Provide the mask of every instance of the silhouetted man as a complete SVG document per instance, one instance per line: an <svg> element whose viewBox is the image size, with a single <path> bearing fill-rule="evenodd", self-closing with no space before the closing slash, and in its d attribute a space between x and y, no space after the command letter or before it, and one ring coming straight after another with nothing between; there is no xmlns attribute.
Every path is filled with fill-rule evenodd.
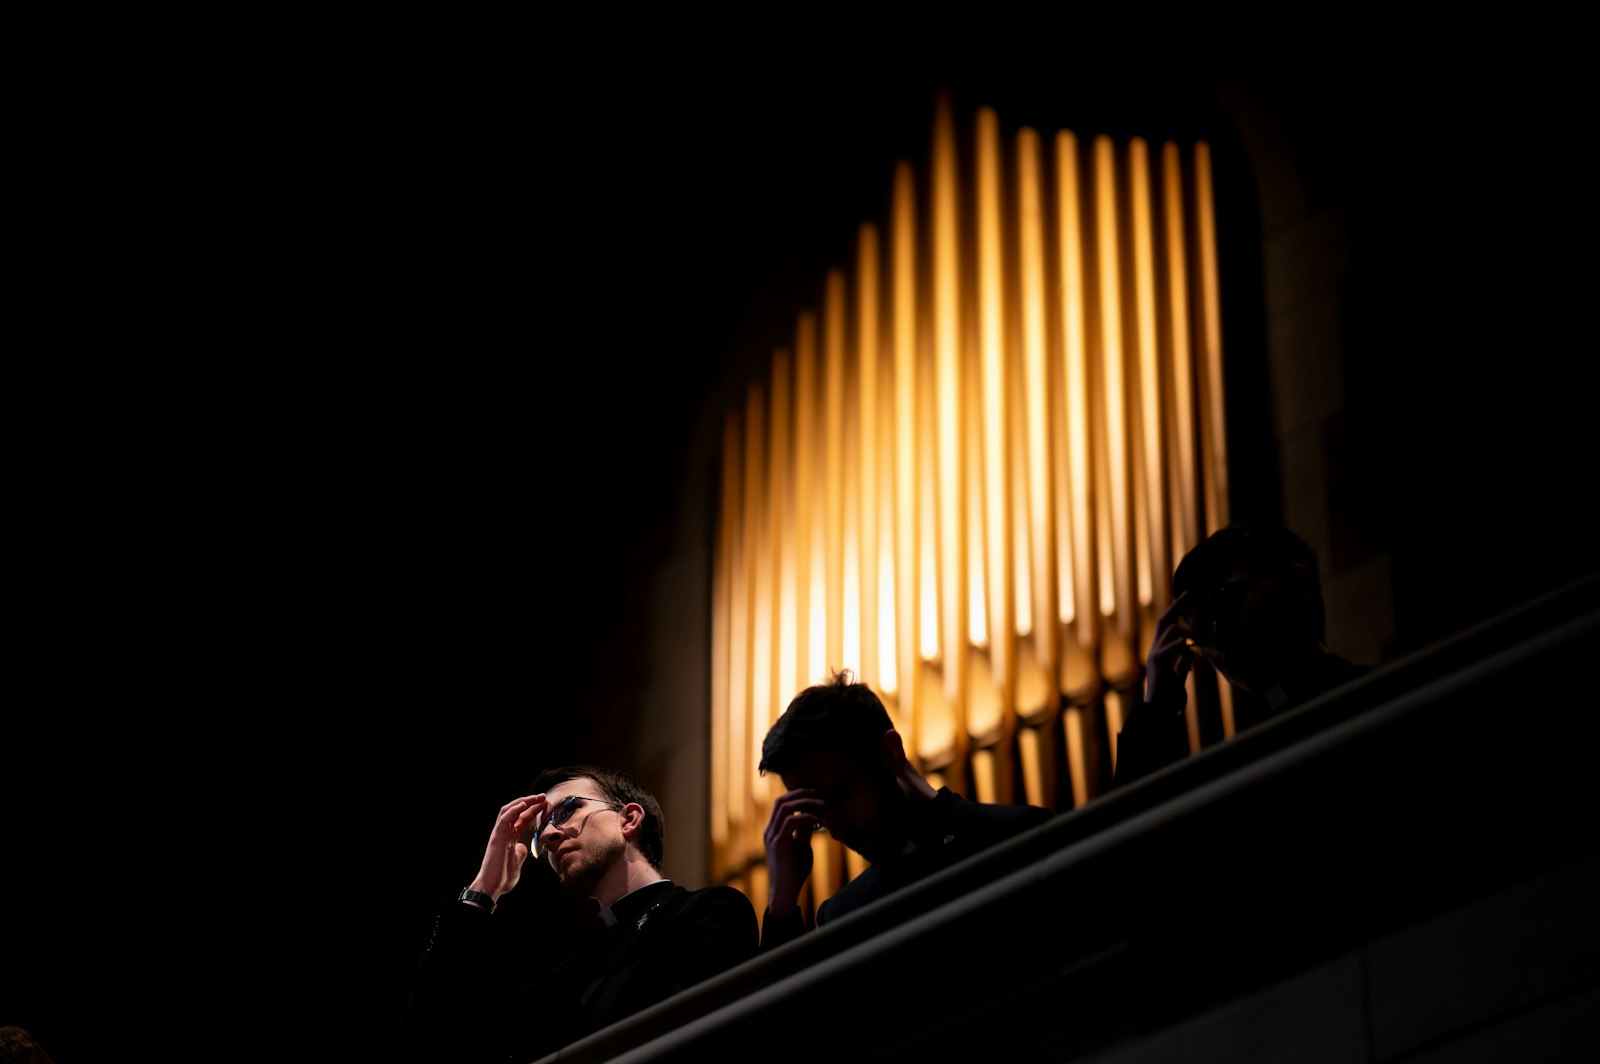
<svg viewBox="0 0 1600 1064"><path fill-rule="evenodd" d="M1326 649L1324 608L1316 559L1309 545L1291 531L1280 526L1239 523L1214 532L1183 557L1172 578L1173 601L1158 620L1146 665L1144 701L1133 708L1119 735L1114 785L1122 785L1188 756L1190 752L1186 719L1186 678L1197 656L1205 658L1242 696L1235 704L1235 730L1241 730L1369 671Z"/></svg>
<svg viewBox="0 0 1600 1064"><path fill-rule="evenodd" d="M771 887L760 940L763 951L798 937L806 929L798 898L812 868L811 834L822 829L870 862L870 866L819 906L815 920L819 926L1051 818L1051 812L1043 807L972 802L946 788L935 789L908 760L902 740L877 694L846 671L798 693L764 738L760 772L778 772L787 790L775 800L764 836Z"/></svg>

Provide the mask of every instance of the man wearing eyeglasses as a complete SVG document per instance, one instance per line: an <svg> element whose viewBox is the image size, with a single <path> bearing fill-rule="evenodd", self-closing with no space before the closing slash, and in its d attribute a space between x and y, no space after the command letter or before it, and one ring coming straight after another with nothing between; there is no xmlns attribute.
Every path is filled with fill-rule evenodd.
<svg viewBox="0 0 1600 1064"><path fill-rule="evenodd" d="M795 697L764 738L759 772L777 772L787 791L775 800L765 832L770 894L760 936L763 952L796 938L806 930L798 899L813 867L811 836L822 830L869 861L870 866L818 906L815 922L819 926L1050 819L1052 813L1043 807L972 802L946 787L935 789L908 760L902 740L877 693L842 670L823 683L806 688Z"/></svg>
<svg viewBox="0 0 1600 1064"><path fill-rule="evenodd" d="M532 785L535 793L508 802L497 814L477 877L439 917L407 1005L407 1028L428 1053L445 1053L451 1061L524 1061L536 1059L756 955L759 933L754 908L743 892L725 885L691 891L663 877L663 817L656 799L628 774L596 766L571 766L542 772ZM548 918L519 946L516 933L529 925L501 902L517 887L530 852L553 872L563 898L589 898L577 927Z"/></svg>
<svg viewBox="0 0 1600 1064"><path fill-rule="evenodd" d="M1370 671L1326 649L1325 614L1315 554L1299 536L1283 526L1238 522L1214 533L1184 555L1172 578L1173 601L1158 619L1146 664L1144 700L1132 709L1118 737L1114 785L1119 787L1189 755L1186 679L1196 660L1203 659L1234 687L1236 732Z"/></svg>

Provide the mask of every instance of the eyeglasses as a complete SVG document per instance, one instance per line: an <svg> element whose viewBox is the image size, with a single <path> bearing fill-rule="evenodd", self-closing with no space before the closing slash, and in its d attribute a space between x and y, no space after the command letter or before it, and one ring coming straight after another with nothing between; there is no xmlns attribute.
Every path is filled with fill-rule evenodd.
<svg viewBox="0 0 1600 1064"><path fill-rule="evenodd" d="M545 832L552 829L560 829L579 809L584 801L593 801L607 808L620 809L620 805L603 799L581 796L569 796L560 800L548 809L543 822L535 830L533 837L533 852L536 857L543 857L545 849L539 842Z"/></svg>
<svg viewBox="0 0 1600 1064"><path fill-rule="evenodd" d="M1187 611L1189 628L1200 637L1213 637L1236 622L1245 598L1256 581L1251 577L1243 577L1230 581L1196 596L1194 607Z"/></svg>

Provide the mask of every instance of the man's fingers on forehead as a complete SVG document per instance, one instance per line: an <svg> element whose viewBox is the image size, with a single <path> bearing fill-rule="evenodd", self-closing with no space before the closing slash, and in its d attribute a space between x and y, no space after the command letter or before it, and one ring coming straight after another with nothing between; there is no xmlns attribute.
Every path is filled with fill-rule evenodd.
<svg viewBox="0 0 1600 1064"><path fill-rule="evenodd" d="M777 801L787 806L796 806L811 803L819 803L821 798L820 791L812 788L796 788L784 793Z"/></svg>

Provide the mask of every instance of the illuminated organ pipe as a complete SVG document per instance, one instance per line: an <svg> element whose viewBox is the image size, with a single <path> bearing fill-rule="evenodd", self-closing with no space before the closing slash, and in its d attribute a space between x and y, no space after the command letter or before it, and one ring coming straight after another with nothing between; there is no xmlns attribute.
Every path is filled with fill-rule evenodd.
<svg viewBox="0 0 1600 1064"><path fill-rule="evenodd" d="M966 788L970 796L1071 808L1105 790L1100 751L1138 691L1138 670L1176 558L1228 518L1220 302L1209 148L1022 129L1006 136L1000 113L985 107L972 112L971 158L963 158L949 96L938 101L926 174L902 160L892 171L886 224L859 223L853 262L822 277L820 308L797 307L793 341L772 354L769 375L725 421L713 582L711 839L723 882L764 883L760 836L776 785L754 771L765 730L799 689L847 667L881 693L913 759L931 780ZM860 859L820 836L814 904L861 868Z"/></svg>

